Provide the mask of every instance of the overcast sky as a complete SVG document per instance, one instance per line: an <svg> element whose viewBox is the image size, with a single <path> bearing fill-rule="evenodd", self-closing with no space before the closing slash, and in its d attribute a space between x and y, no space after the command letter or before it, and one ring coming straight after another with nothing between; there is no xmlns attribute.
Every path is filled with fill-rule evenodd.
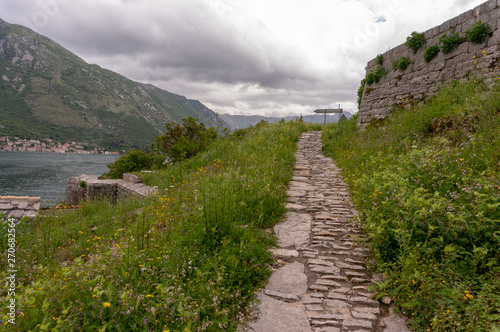
<svg viewBox="0 0 500 332"><path fill-rule="evenodd" d="M25 25L59 43L90 63L94 63L137 81L153 84L163 89L200 101L218 113L271 115L278 116L312 113L314 109L342 106L346 111L357 112L356 93L364 74L367 62L383 52L404 42L411 32L427 30L486 1L484 0L228 0L0 0L0 18L10 23Z"/></svg>

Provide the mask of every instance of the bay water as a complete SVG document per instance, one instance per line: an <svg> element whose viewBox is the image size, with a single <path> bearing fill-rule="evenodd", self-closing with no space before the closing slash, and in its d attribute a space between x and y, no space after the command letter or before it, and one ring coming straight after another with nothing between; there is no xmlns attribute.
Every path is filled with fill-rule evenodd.
<svg viewBox="0 0 500 332"><path fill-rule="evenodd" d="M119 156L115 155L93 155L71 154L38 153L20 152L0 152L0 196L27 196L36 197L40 196L42 199L42 206L51 206L56 205L65 200L65 188L67 179L78 174L94 174L99 175L108 171L106 165L115 161Z"/></svg>

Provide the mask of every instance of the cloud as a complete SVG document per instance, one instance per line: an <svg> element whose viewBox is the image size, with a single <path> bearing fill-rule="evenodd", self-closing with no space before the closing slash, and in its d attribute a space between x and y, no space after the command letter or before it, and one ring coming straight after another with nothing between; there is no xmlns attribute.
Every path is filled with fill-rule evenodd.
<svg viewBox="0 0 500 332"><path fill-rule="evenodd" d="M26 25L58 42L87 61L120 73L134 80L154 84L166 90L200 100L218 113L288 115L301 113L306 114L319 107L328 107L342 103L344 109L356 111L356 91L363 76L366 63L380 53L403 42L412 31L426 30L478 4L483 1L460 0L407 2L400 0L311 0L307 2L296 0L146 0L3 0L0 4L0 15L8 22Z"/></svg>

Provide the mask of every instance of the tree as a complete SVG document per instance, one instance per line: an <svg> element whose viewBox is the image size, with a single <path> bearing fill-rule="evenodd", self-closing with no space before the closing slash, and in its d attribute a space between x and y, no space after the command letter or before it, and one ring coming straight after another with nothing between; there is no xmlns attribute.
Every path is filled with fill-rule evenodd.
<svg viewBox="0 0 500 332"><path fill-rule="evenodd" d="M105 173L104 176L108 178L116 179L120 179L124 173L130 172L139 171L146 169L160 168L162 164L165 159L165 157L157 154L153 152L147 153L141 150L132 149L123 155L114 162L106 166L109 168L109 172Z"/></svg>
<svg viewBox="0 0 500 332"><path fill-rule="evenodd" d="M157 150L167 156L168 159L172 162L178 162L190 158L203 151L218 138L218 134L215 128L209 128L207 129L203 123L197 123L198 119L191 116L183 120L182 124L170 122L165 126L166 130L165 133L156 137L156 146Z"/></svg>

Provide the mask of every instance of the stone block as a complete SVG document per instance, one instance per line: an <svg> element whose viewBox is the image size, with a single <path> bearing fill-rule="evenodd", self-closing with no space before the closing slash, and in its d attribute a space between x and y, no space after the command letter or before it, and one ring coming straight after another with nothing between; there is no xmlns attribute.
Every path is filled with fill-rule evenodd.
<svg viewBox="0 0 500 332"><path fill-rule="evenodd" d="M31 219L36 217L38 214L38 213L32 210L29 210L24 212L24 216Z"/></svg>
<svg viewBox="0 0 500 332"><path fill-rule="evenodd" d="M445 60L448 60L453 58L464 53L466 53L468 52L469 44L471 43L465 42L459 45L454 49L447 54L445 56Z"/></svg>
<svg viewBox="0 0 500 332"><path fill-rule="evenodd" d="M464 13L464 22L466 22L473 19L475 15L474 10L472 9Z"/></svg>
<svg viewBox="0 0 500 332"><path fill-rule="evenodd" d="M10 210L12 211L8 211L6 214L7 217L12 217L17 219L21 219L24 215L24 210Z"/></svg>
<svg viewBox="0 0 500 332"><path fill-rule="evenodd" d="M439 31L442 35L442 33L446 33L450 31L451 25L451 24L450 20L449 20L445 22L439 26Z"/></svg>
<svg viewBox="0 0 500 332"><path fill-rule="evenodd" d="M134 183L142 183L142 179L139 177L135 175L126 173L124 174L123 175L123 180L127 182Z"/></svg>
<svg viewBox="0 0 500 332"><path fill-rule="evenodd" d="M497 0L490 0L485 3L485 10L490 13L494 11L498 11L498 7Z"/></svg>
<svg viewBox="0 0 500 332"><path fill-rule="evenodd" d="M28 208L29 204L29 201L27 200L19 200L19 202L17 206L18 209L23 209L23 210Z"/></svg>
<svg viewBox="0 0 500 332"><path fill-rule="evenodd" d="M474 15L476 17L477 17L487 12L486 9L486 3L484 3L478 6L473 9Z"/></svg>

